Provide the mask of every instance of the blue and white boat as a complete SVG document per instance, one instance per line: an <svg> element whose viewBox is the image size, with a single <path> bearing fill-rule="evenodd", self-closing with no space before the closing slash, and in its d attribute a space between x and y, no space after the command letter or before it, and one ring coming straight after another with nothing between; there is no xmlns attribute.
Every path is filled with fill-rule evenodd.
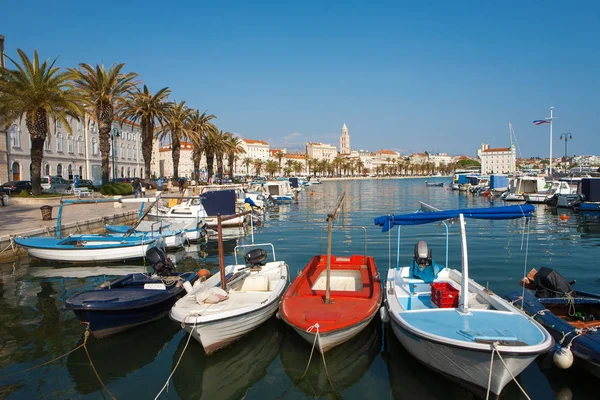
<svg viewBox="0 0 600 400"><path fill-rule="evenodd" d="M147 253L147 258L154 270L154 274L137 273L124 276L110 282L106 282L95 289L80 293L67 299L64 307L68 310L72 310L80 321L89 324L89 330L94 337L101 338L146 323L156 320L166 315L176 301L186 293L185 286L191 289L198 277L195 272L181 273L175 272L174 266L161 249L154 248Z"/></svg>
<svg viewBox="0 0 600 400"><path fill-rule="evenodd" d="M172 222L172 223L160 221L142 221L134 227L131 235L136 236L156 237L161 236L163 240L165 248L169 249L182 247L187 242L196 242L206 238L206 230L204 226L198 227L194 222ZM112 225L108 224L104 226L109 233L124 234L132 230L132 226L126 225Z"/></svg>
<svg viewBox="0 0 600 400"><path fill-rule="evenodd" d="M290 184L289 181L269 181L264 184L263 187L266 193L278 204L290 204L295 200L295 196Z"/></svg>
<svg viewBox="0 0 600 400"><path fill-rule="evenodd" d="M58 213L56 227L56 237L15 237L15 243L25 249L29 256L46 261L70 263L103 262L119 262L143 258L149 249L163 244L162 237L133 236L125 234L72 234L63 239L62 234L62 217L63 207L67 205L88 204L102 202L112 202L121 201L119 199L105 200L62 200Z"/></svg>
<svg viewBox="0 0 600 400"><path fill-rule="evenodd" d="M446 266L436 264L425 241L419 241L415 247L415 257L404 266L400 266L400 251L396 258L396 267L389 269L385 289L385 304L381 311L383 321L389 320L394 334L409 352L427 366L477 388L487 389L489 393L499 395L506 384L520 373L539 355L551 349L554 341L548 332L538 323L505 300L470 279L464 218L490 219L495 220L531 217L535 207L530 205L517 206L423 212L404 215L388 215L376 218L374 222L386 232L395 226L441 223L446 226ZM460 221L462 264L462 271L448 268L448 226L444 221L451 219ZM400 247L400 227L398 233L398 250Z"/></svg>

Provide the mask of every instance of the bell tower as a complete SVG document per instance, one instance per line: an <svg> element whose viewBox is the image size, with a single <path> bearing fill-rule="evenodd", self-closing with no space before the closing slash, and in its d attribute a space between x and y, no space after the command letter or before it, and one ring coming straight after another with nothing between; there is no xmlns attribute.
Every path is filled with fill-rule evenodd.
<svg viewBox="0 0 600 400"><path fill-rule="evenodd" d="M341 131L340 142L340 153L343 154L350 154L351 150L350 149L350 140L349 136L348 129L345 123L344 123Z"/></svg>

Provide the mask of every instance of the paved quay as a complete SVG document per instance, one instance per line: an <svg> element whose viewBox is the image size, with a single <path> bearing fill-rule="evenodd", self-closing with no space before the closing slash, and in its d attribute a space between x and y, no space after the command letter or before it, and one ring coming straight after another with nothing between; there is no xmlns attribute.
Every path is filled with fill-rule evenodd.
<svg viewBox="0 0 600 400"><path fill-rule="evenodd" d="M19 257L23 253L11 251L11 238L17 236L55 236L56 220L58 212L58 202L47 202L53 205L52 220L43 221L39 204L33 205L19 205L12 203L5 207L0 206L0 262L7 262ZM89 233L102 231L105 223L130 223L138 216L140 204L134 203L117 203L119 208L115 208L115 203L94 203L90 204L65 205L63 209L62 218L62 234L67 235L71 233Z"/></svg>

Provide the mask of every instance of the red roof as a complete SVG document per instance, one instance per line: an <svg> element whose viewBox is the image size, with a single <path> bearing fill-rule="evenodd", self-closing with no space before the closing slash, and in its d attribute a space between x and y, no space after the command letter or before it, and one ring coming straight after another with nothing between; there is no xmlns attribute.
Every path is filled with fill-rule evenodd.
<svg viewBox="0 0 600 400"><path fill-rule="evenodd" d="M490 148L483 150L483 152L506 152L510 151L510 148Z"/></svg>
<svg viewBox="0 0 600 400"><path fill-rule="evenodd" d="M285 158L290 159L304 159L305 157L305 155L301 153L288 153L284 155Z"/></svg>
<svg viewBox="0 0 600 400"><path fill-rule="evenodd" d="M396 155L397 157L398 153L397 152L390 150L381 150L377 152L380 154Z"/></svg>
<svg viewBox="0 0 600 400"><path fill-rule="evenodd" d="M180 150L183 151L192 151L193 147L193 144L189 142L181 141L180 144ZM159 152L164 152L171 151L172 149L171 144L169 144L164 146L160 147Z"/></svg>
<svg viewBox="0 0 600 400"><path fill-rule="evenodd" d="M268 143L264 141L260 140L247 139L243 139L241 140L249 144L257 144L268 145Z"/></svg>

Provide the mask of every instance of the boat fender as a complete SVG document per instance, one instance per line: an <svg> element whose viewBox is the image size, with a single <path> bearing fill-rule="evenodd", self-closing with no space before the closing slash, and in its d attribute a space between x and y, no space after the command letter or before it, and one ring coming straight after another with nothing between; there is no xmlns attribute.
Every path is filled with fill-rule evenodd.
<svg viewBox="0 0 600 400"><path fill-rule="evenodd" d="M281 314L279 310L278 310L276 314L276 318L280 320L281 320Z"/></svg>
<svg viewBox="0 0 600 400"><path fill-rule="evenodd" d="M380 314L381 320L385 323L389 322L389 315L386 308L385 307L381 307L380 310Z"/></svg>
<svg viewBox="0 0 600 400"><path fill-rule="evenodd" d="M568 347L560 347L555 353L554 351L553 360L557 367L563 369L567 369L571 367L574 361L574 357L572 352L569 345Z"/></svg>
<svg viewBox="0 0 600 400"><path fill-rule="evenodd" d="M193 289L192 285L189 281L185 281L184 283L183 281L183 287L186 291L186 293L190 294Z"/></svg>
<svg viewBox="0 0 600 400"><path fill-rule="evenodd" d="M202 282L203 281L207 279L211 276L211 272L207 269L200 269L197 273L197 274Z"/></svg>

